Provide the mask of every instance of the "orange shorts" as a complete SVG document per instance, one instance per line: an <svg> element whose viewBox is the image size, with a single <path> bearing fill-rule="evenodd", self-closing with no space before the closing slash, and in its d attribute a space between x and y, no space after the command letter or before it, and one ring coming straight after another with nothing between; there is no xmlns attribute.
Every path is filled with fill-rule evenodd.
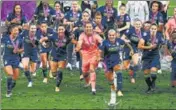
<svg viewBox="0 0 176 110"><path fill-rule="evenodd" d="M91 54L82 54L82 72L85 73L89 72L92 66L94 70L95 69L96 69L98 65L97 57L97 53L93 53Z"/></svg>

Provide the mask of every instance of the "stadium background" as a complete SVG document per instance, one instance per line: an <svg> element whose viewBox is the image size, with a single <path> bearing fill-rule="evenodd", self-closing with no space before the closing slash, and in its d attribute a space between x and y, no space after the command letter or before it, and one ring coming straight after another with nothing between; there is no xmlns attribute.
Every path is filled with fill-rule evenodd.
<svg viewBox="0 0 176 110"><path fill-rule="evenodd" d="M97 95L92 97L91 92L87 89L83 88L84 82L79 82L79 71L77 70L72 71L68 70L64 70L64 78L63 83L61 86L61 92L55 94L54 87L55 82L53 79L49 79L49 84L42 84L42 77L41 70L37 70L37 76L34 80L34 86L31 88L27 88L27 81L22 71L17 83L17 85L14 90L13 95L10 99L5 97L6 89L6 79L5 75L2 70L0 74L2 75L1 87L2 93L1 92L2 99L1 108L6 109L38 109L36 108L44 109L60 109L58 108L67 109L75 109L79 108L84 109L104 109L108 108L107 104L110 98L110 89L104 75L104 72L101 70L97 70ZM148 95L149 94L145 94L146 86L143 79L144 79L143 74L140 70L137 75L137 80L136 84L130 84L129 78L127 72L123 72L124 92L124 97L117 97L118 104L116 108L119 109L140 109L144 108L149 109L176 109L176 88L172 88L169 86L170 82L170 75L169 70L161 72L163 74L158 74L157 89L156 93ZM168 16L172 16L173 12L173 8L176 7L176 3L175 0L171 0L168 12ZM101 6L105 4L105 0L98 0L98 5ZM53 6L55 0L49 0L49 5ZM114 7L117 7L118 2L114 2ZM122 1L126 3L126 0ZM39 2L37 0L37 5ZM167 61L166 64L167 66Z"/></svg>

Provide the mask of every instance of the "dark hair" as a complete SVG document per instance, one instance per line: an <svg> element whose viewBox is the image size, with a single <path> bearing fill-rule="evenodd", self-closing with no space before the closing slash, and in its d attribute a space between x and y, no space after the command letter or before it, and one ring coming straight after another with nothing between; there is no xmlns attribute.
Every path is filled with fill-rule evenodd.
<svg viewBox="0 0 176 110"><path fill-rule="evenodd" d="M47 21L44 20L40 22L39 25L43 24L47 24L48 25Z"/></svg>
<svg viewBox="0 0 176 110"><path fill-rule="evenodd" d="M14 28L20 26L16 24L11 24L8 28L8 34L11 34L11 32Z"/></svg>
<svg viewBox="0 0 176 110"><path fill-rule="evenodd" d="M150 6L150 10L152 10L152 7L154 3L158 4L158 11L161 11L162 7L162 3L158 1L153 1Z"/></svg>
<svg viewBox="0 0 176 110"><path fill-rule="evenodd" d="M149 23L147 24L152 24L152 22L151 21L147 21L142 24L144 24Z"/></svg>
<svg viewBox="0 0 176 110"><path fill-rule="evenodd" d="M99 11L98 10L95 14L95 18L97 16L102 16L101 12Z"/></svg>
<svg viewBox="0 0 176 110"><path fill-rule="evenodd" d="M119 8L120 9L122 7L126 7L125 3L122 3Z"/></svg>
<svg viewBox="0 0 176 110"><path fill-rule="evenodd" d="M151 26L159 26L155 23L152 23Z"/></svg>
<svg viewBox="0 0 176 110"><path fill-rule="evenodd" d="M21 13L20 11L22 17L22 8L20 4L18 3L16 3L13 8L13 13L15 16L15 7L19 5L21 8Z"/></svg>

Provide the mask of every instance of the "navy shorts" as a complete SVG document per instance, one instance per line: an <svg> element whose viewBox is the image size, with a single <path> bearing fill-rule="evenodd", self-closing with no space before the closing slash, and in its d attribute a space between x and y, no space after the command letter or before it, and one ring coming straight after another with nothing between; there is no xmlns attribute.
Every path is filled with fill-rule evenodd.
<svg viewBox="0 0 176 110"><path fill-rule="evenodd" d="M37 52L32 52L30 53L24 53L22 56L22 58L28 57L30 60L31 61L37 63L38 61L38 56Z"/></svg>
<svg viewBox="0 0 176 110"><path fill-rule="evenodd" d="M126 47L125 47L123 51L123 60L131 60L130 52L130 48ZM137 47L132 47L134 51L134 55L136 53L138 53L138 51Z"/></svg>
<svg viewBox="0 0 176 110"><path fill-rule="evenodd" d="M57 56L59 55L52 55L51 53L50 58L50 60L56 62L62 61L66 61L67 59L67 55Z"/></svg>
<svg viewBox="0 0 176 110"><path fill-rule="evenodd" d="M20 60L19 58L12 58L8 59L3 59L4 66L12 66L12 68L19 68Z"/></svg>
<svg viewBox="0 0 176 110"><path fill-rule="evenodd" d="M149 59L143 59L142 66L143 66L143 70L150 69L153 67L158 68L156 69L160 69L161 68L160 63L160 58L157 54L157 56L153 56L153 58Z"/></svg>
<svg viewBox="0 0 176 110"><path fill-rule="evenodd" d="M106 66L107 71L113 71L114 66L119 65L121 62L121 60L117 58L115 59L111 59L105 58L104 62Z"/></svg>

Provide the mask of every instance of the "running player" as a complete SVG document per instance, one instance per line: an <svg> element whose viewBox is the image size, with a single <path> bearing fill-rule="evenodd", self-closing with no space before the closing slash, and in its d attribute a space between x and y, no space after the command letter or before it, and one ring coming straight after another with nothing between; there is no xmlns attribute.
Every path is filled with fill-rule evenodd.
<svg viewBox="0 0 176 110"><path fill-rule="evenodd" d="M49 53L51 50L52 45L50 41L44 41L46 42L42 42L42 45L40 42L39 48L40 58L42 65L42 70L43 76L44 78L43 83L47 83L47 61L49 62L48 56L49 58ZM41 29L38 29L36 34L38 42L41 38L48 36L46 37L49 37L53 36L54 31L50 28L48 28L48 26L46 22L44 20L42 23L41 21L40 28Z"/></svg>
<svg viewBox="0 0 176 110"><path fill-rule="evenodd" d="M75 42L70 37L69 32L67 32L64 26L65 25L59 25L58 29L58 33L54 34L51 37L47 36L40 39L40 43L43 43L45 41L51 41L53 42L53 46L51 52L50 61L51 59L51 68L52 74L55 78L56 76L56 86L55 91L58 92L60 91L60 88L59 88L63 78L63 69L65 68L67 59L67 53L66 48L68 44L68 43L72 42L73 43L77 43Z"/></svg>
<svg viewBox="0 0 176 110"><path fill-rule="evenodd" d="M130 56L130 49L128 47L124 47L124 58L123 56L124 63L123 61L124 65L124 69L130 69L129 74L131 78L131 83L135 83L135 81L136 73L138 69L139 55L139 51L137 47L138 47L138 43L140 39L141 39L143 34L144 34L142 30L141 31L142 25L142 21L138 20L140 19L135 19L134 22L134 28L133 26L125 32L123 36L122 35L122 39L127 39L129 40L131 45L132 45L134 51L134 55L132 56ZM130 60L134 61L133 62L133 64L130 64Z"/></svg>
<svg viewBox="0 0 176 110"><path fill-rule="evenodd" d="M92 94L95 95L96 93L96 87L95 89L96 83L96 76L95 69L96 69L98 64L98 60L100 56L99 50L97 45L102 43L102 38L97 34L93 32L93 24L89 22L90 23L86 23L84 27L84 32L80 35L78 43L75 49L76 52L80 51L82 60L82 69L83 75L85 79L86 83L87 86L91 85L92 90Z"/></svg>
<svg viewBox="0 0 176 110"><path fill-rule="evenodd" d="M28 87L32 87L32 83L31 74L31 72L33 76L36 76L36 72L35 72L36 70L38 58L38 49L37 51L38 42L36 36L36 29L37 31L36 27L37 29L36 25L31 24L29 28L29 32L28 30L23 31L23 33L21 35L22 39L23 37L24 49L24 53L22 55L22 62L24 69L25 76L27 77L29 84L28 82Z"/></svg>
<svg viewBox="0 0 176 110"><path fill-rule="evenodd" d="M146 34L144 33L143 37L140 40L138 46L138 48L143 50L143 57L142 55L143 65L144 75L146 83L148 86L148 90L145 92L149 93L150 93L150 92L155 90L155 82L157 78L157 70L160 69L160 60L159 49L160 45L164 43L163 37L161 33L157 31L157 24L152 24L150 30L150 32Z"/></svg>
<svg viewBox="0 0 176 110"><path fill-rule="evenodd" d="M106 66L106 70L107 69L105 74L107 79L108 79L109 83L111 86L111 90L112 94L113 95L115 91L114 82L114 77L113 72L114 74L114 71L117 76L117 90L118 96L123 96L122 91L122 80L121 65L120 52L122 47L125 43L122 39L118 38L117 38L116 34L117 35L115 30L111 29L110 31L109 29L108 35L108 39L103 41L103 42L100 47L102 55L103 56L105 57L103 58ZM131 46L128 44L127 44L131 50L130 53L133 54L133 50ZM110 102L111 103L112 103L116 100L112 99L114 98L113 96L110 98L112 98Z"/></svg>
<svg viewBox="0 0 176 110"><path fill-rule="evenodd" d="M16 80L18 79L19 73L19 67L20 59L19 54L23 52L23 44L22 40L19 36L19 30L18 25L14 25L14 24L10 26L10 34L6 36L5 36L1 39L1 43L4 44L4 48L5 48L3 57L4 69L4 70L7 74L7 92L6 97L11 97L12 93L12 89L14 88L16 84Z"/></svg>

